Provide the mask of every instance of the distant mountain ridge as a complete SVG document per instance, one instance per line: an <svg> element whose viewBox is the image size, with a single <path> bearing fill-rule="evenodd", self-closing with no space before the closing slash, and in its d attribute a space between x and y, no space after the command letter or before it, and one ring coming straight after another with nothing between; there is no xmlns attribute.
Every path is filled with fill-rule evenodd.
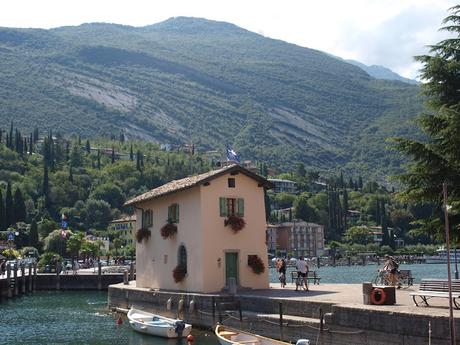
<svg viewBox="0 0 460 345"><path fill-rule="evenodd" d="M397 80L403 82L416 85L421 83L416 80L403 77L390 69L386 67L378 65L367 65L357 61L353 60L345 60L352 64L361 68L371 76L377 79Z"/></svg>
<svg viewBox="0 0 460 345"><path fill-rule="evenodd" d="M415 131L411 120L422 108L417 86L372 78L360 68L331 57L322 52L267 38L230 24L197 18L176 17L154 25L138 27L99 23L45 30L0 28L0 123L4 130L12 120L27 133L34 124L43 129L93 136L123 131L127 137L169 143L195 143L198 150L223 149L228 142L245 158L268 162L281 170L289 170L294 162L304 162L308 167L325 170L338 169L362 174L379 176L399 168L400 158L385 149L387 137L395 135L413 135Z"/></svg>

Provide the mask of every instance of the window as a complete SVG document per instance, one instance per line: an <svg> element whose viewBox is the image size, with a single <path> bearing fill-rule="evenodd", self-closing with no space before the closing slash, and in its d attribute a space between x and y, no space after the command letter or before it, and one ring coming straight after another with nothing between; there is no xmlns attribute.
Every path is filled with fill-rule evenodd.
<svg viewBox="0 0 460 345"><path fill-rule="evenodd" d="M152 210L145 210L143 213L143 227L149 227L153 226L153 214Z"/></svg>
<svg viewBox="0 0 460 345"><path fill-rule="evenodd" d="M173 204L168 207L168 222L174 223L178 223L179 221L179 205L177 204Z"/></svg>
<svg viewBox="0 0 460 345"><path fill-rule="evenodd" d="M185 273L187 273L187 253L186 249L184 245L181 245L178 250L178 266L180 266L184 268L185 269Z"/></svg>
<svg viewBox="0 0 460 345"><path fill-rule="evenodd" d="M235 188L235 178L228 178L228 187L231 188Z"/></svg>
<svg viewBox="0 0 460 345"><path fill-rule="evenodd" d="M219 197L220 211L220 216L222 217L226 217L232 215L238 216L240 217L244 217L244 199L240 198L225 198L221 197L220 199Z"/></svg>

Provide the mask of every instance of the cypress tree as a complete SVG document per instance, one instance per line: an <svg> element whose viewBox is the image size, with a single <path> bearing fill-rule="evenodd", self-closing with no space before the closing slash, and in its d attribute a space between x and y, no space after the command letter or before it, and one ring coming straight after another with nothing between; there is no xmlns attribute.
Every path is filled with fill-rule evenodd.
<svg viewBox="0 0 460 345"><path fill-rule="evenodd" d="M39 245L38 227L35 218L32 221L30 230L29 243L30 246L37 248Z"/></svg>
<svg viewBox="0 0 460 345"><path fill-rule="evenodd" d="M71 165L69 165L69 181L71 182L75 181L73 179L73 170Z"/></svg>
<svg viewBox="0 0 460 345"><path fill-rule="evenodd" d="M344 222L344 228L345 230L348 229L348 212L349 206L348 193L346 189L344 189L343 192L343 210L344 218L343 216Z"/></svg>
<svg viewBox="0 0 460 345"><path fill-rule="evenodd" d="M119 139L120 143L124 143L125 139L125 137L123 131L120 131Z"/></svg>
<svg viewBox="0 0 460 345"><path fill-rule="evenodd" d="M363 181L361 176L359 176L358 181L358 189L361 190L363 189Z"/></svg>
<svg viewBox="0 0 460 345"><path fill-rule="evenodd" d="M81 139L81 134L79 134L78 137L78 144L80 147L82 142Z"/></svg>
<svg viewBox="0 0 460 345"><path fill-rule="evenodd" d="M15 223L19 222L20 221L26 221L26 208L24 200L22 194L21 190L17 187L14 194L14 213Z"/></svg>
<svg viewBox="0 0 460 345"><path fill-rule="evenodd" d="M6 230L6 218L5 209L5 205L2 193L2 189L0 187L0 231Z"/></svg>
<svg viewBox="0 0 460 345"><path fill-rule="evenodd" d="M6 227L9 227L10 225L14 225L15 216L14 213L14 203L13 199L11 182L8 182L5 200L5 211Z"/></svg>
<svg viewBox="0 0 460 345"><path fill-rule="evenodd" d="M87 138L85 147L86 149L86 153L89 155L91 153L91 149L89 139L88 140Z"/></svg>
<svg viewBox="0 0 460 345"><path fill-rule="evenodd" d="M376 200L376 209L375 220L377 225L381 225L381 218L380 205L380 201L378 197Z"/></svg>
<svg viewBox="0 0 460 345"><path fill-rule="evenodd" d="M24 154L28 154L28 146L27 141L28 141L26 137L24 137L23 142L23 157L24 155Z"/></svg>
<svg viewBox="0 0 460 345"><path fill-rule="evenodd" d="M113 144L112 146L111 159L111 163L114 164L115 160L115 150Z"/></svg>
<svg viewBox="0 0 460 345"><path fill-rule="evenodd" d="M68 140L66 143L65 153L66 155L66 161L69 161L70 159L70 143Z"/></svg>
<svg viewBox="0 0 460 345"><path fill-rule="evenodd" d="M33 151L33 135L31 132L29 142L29 155L32 155Z"/></svg>
<svg viewBox="0 0 460 345"><path fill-rule="evenodd" d="M136 157L136 169L139 171L141 171L140 156L140 152L138 149Z"/></svg>
<svg viewBox="0 0 460 345"><path fill-rule="evenodd" d="M2 142L2 137L3 131L0 127L0 145Z"/></svg>
<svg viewBox="0 0 460 345"><path fill-rule="evenodd" d="M43 194L45 198L45 208L48 209L50 205L49 192L49 185L48 168L47 164L44 164L44 168L43 185L42 190L43 188Z"/></svg>
<svg viewBox="0 0 460 345"><path fill-rule="evenodd" d="M130 159L133 163L134 158L133 153L133 147L131 143L130 148Z"/></svg>
<svg viewBox="0 0 460 345"><path fill-rule="evenodd" d="M97 169L100 170L101 168L101 154L99 149L98 148L97 155Z"/></svg>

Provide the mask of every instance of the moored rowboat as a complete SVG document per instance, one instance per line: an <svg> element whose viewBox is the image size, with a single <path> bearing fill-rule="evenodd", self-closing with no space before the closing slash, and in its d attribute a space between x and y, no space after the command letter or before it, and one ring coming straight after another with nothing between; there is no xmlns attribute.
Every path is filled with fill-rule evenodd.
<svg viewBox="0 0 460 345"><path fill-rule="evenodd" d="M215 333L221 345L237 345L241 344L248 345L291 345L288 343L272 339L242 331L231 328L221 325L217 325L215 329Z"/></svg>
<svg viewBox="0 0 460 345"><path fill-rule="evenodd" d="M130 326L135 330L142 333L163 337L168 338L186 337L191 333L192 325L188 324L181 320L174 319L163 317L163 316L147 312L133 308L131 308L127 315Z"/></svg>

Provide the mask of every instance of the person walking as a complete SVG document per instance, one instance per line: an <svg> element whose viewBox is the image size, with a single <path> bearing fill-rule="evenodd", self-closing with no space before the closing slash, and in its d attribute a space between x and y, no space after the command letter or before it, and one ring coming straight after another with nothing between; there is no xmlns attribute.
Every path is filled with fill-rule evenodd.
<svg viewBox="0 0 460 345"><path fill-rule="evenodd" d="M278 265L279 278L281 285L282 289L283 288L286 286L286 260L282 258L282 259L279 260Z"/></svg>
<svg viewBox="0 0 460 345"><path fill-rule="evenodd" d="M307 277L309 269L308 265L303 256L300 256L299 260L297 260L296 265L297 272L298 276L298 283L296 283L296 291L298 291L299 285L302 285L302 280L304 284L303 290L304 289L305 291L309 291L308 286L308 282Z"/></svg>

